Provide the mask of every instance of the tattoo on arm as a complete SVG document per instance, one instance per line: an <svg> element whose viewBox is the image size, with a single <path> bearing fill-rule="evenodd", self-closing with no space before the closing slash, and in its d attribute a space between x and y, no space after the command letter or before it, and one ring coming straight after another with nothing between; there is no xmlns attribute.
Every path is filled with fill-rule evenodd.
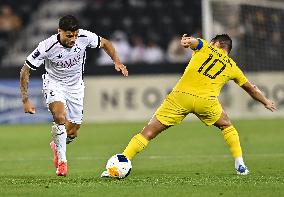
<svg viewBox="0 0 284 197"><path fill-rule="evenodd" d="M28 85L29 81L30 69L27 65L24 65L21 70L20 75L20 91L22 99L22 102L25 103L28 99Z"/></svg>

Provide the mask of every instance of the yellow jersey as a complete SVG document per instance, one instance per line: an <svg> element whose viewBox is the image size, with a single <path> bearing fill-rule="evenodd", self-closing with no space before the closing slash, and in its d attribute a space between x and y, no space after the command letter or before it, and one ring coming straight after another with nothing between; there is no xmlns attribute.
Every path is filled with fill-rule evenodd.
<svg viewBox="0 0 284 197"><path fill-rule="evenodd" d="M183 92L193 94L202 97L216 97L219 95L222 88L224 84L230 80L232 80L240 86L244 84L248 81L243 73L236 64L223 50L213 46L208 43L202 39L198 39L198 45L191 59L186 68L184 73L172 91L176 91Z"/></svg>

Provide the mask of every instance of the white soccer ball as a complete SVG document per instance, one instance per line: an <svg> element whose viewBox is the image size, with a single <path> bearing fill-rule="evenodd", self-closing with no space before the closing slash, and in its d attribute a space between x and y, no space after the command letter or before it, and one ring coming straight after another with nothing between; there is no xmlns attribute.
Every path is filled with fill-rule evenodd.
<svg viewBox="0 0 284 197"><path fill-rule="evenodd" d="M131 161L126 158L127 157L122 154L117 154L113 156L107 161L106 168L106 169L110 176L116 178L123 178L127 177L130 173L132 168Z"/></svg>

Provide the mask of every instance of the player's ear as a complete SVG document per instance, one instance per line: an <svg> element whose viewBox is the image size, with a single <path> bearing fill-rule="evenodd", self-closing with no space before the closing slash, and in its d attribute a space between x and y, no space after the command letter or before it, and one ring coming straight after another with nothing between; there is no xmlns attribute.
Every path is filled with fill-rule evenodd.
<svg viewBox="0 0 284 197"><path fill-rule="evenodd" d="M61 29L58 29L58 33L62 32L61 31Z"/></svg>
<svg viewBox="0 0 284 197"><path fill-rule="evenodd" d="M213 46L217 47L218 48L222 47L220 46L220 42L218 41L214 42L213 41Z"/></svg>

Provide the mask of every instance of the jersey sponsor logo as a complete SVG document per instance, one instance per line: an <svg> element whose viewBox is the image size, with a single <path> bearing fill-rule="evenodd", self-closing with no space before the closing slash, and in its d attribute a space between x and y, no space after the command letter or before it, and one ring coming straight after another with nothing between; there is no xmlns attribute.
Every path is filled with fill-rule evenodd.
<svg viewBox="0 0 284 197"><path fill-rule="evenodd" d="M35 60L40 54L39 50L36 50L32 56Z"/></svg>
<svg viewBox="0 0 284 197"><path fill-rule="evenodd" d="M76 57L68 59L69 60L61 61L56 63L56 67L62 68L66 68L69 69L76 65L79 65L81 62L81 55L77 55Z"/></svg>

